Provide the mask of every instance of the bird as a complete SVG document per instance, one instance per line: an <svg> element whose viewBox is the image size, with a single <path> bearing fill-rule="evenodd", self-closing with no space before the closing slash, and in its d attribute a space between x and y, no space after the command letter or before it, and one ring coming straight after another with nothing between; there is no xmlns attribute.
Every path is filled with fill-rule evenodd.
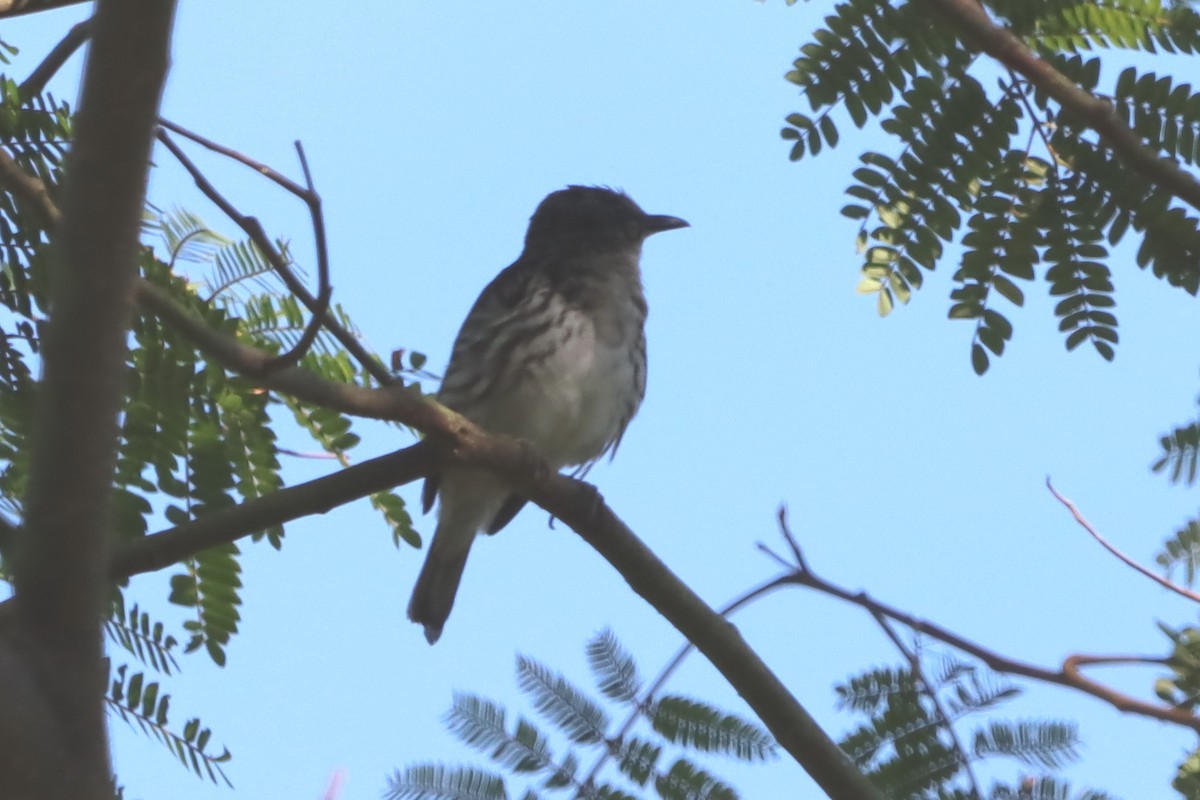
<svg viewBox="0 0 1200 800"><path fill-rule="evenodd" d="M572 185L547 195L531 216L520 257L488 283L467 315L456 338L436 399L487 431L524 439L533 445L554 471L576 466L579 475L606 454L614 454L644 397L646 385L646 303L640 269L642 244L649 235L689 226L682 218L645 213L626 193L608 187ZM527 502L498 477L479 470L452 468L426 478L421 497L425 514L440 495L436 529L406 612L410 620L423 626L425 638L431 645L439 639L454 602L469 552L478 533L494 534L508 524Z"/></svg>

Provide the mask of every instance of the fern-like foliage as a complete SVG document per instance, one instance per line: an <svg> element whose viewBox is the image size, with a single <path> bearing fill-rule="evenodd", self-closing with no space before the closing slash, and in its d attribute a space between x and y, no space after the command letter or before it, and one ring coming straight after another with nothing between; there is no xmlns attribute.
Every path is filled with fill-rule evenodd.
<svg viewBox="0 0 1200 800"><path fill-rule="evenodd" d="M1198 464L1200 464L1200 423L1193 422L1181 427L1177 427L1171 433L1161 437L1160 442L1162 452L1151 468L1156 472L1166 472L1172 483L1183 482L1191 486L1196 481Z"/></svg>
<svg viewBox="0 0 1200 800"><path fill-rule="evenodd" d="M774 754L775 741L758 726L747 722L736 716L725 714L701 702L678 696L667 696L660 699L649 712L654 730L669 742L691 747L702 751L726 753L746 761L764 760Z"/></svg>
<svg viewBox="0 0 1200 800"><path fill-rule="evenodd" d="M636 665L631 655L623 649L611 630L607 629L588 642L586 650L588 661L600 690L606 697L627 704L636 703L641 689L641 680L637 672Z"/></svg>
<svg viewBox="0 0 1200 800"><path fill-rule="evenodd" d="M517 669L519 687L533 700L536 709L552 723L565 732L570 739L579 744L594 744L604 741L606 731L610 723L604 711L587 697L585 693L540 663L524 656L518 656Z"/></svg>
<svg viewBox="0 0 1200 800"><path fill-rule="evenodd" d="M1101 791L1087 790L1073 792L1069 784L1048 776L1021 781L1017 786L995 785L989 795L990 800L1117 800L1114 796Z"/></svg>
<svg viewBox="0 0 1200 800"><path fill-rule="evenodd" d="M955 242L949 317L971 323L970 362L981 375L1012 340L1011 308L1023 306L1026 290L1045 263L1042 279L1056 300L1055 313L1068 350L1087 342L1105 360L1113 359L1118 339L1109 249L1133 230L1139 240L1136 264L1193 295L1200 291L1200 219L1118 160L1090 130L1036 86L1012 74L996 82L992 62L961 42L919 3L849 0L838 4L802 50L786 78L800 87L811 109L790 115L782 134L795 161L840 144L845 120L862 129L873 117L894 142L894 152L863 152L842 214L859 222L858 245L864 256L857 291L874 296L881 316L908 302ZM1103 92L1148 148L1188 166L1200 162L1200 93L1166 75L1131 67L1110 76L1100 56L1085 57L1086 50L1112 48L1193 55L1200 44L1200 15L1191 4L1143 0L985 0L987 11L1065 78L1094 95Z"/></svg>
<svg viewBox="0 0 1200 800"><path fill-rule="evenodd" d="M1194 585L1197 571L1200 566L1200 519L1191 519L1164 541L1163 548L1156 557L1156 563L1161 567L1168 578L1172 578L1176 569L1182 569L1184 583L1189 586Z"/></svg>
<svg viewBox="0 0 1200 800"><path fill-rule="evenodd" d="M554 734L547 733L525 715L510 723L505 709L493 701L467 694L456 694L446 724L463 743L488 756L497 767L525 784L523 798L566 795L593 800L635 800L648 790L664 800L731 800L739 796L730 786L693 761L689 753L720 753L747 762L773 757L777 748L769 735L758 726L699 701L676 696L640 697L636 664L611 631L605 630L589 641L586 650L598 690L609 701L633 715L624 726L613 726L601 700L592 699L586 692L538 661L519 655L517 662L518 684L539 715L553 726ZM474 768L424 764L398 771L390 780L387 798L509 798L506 776ZM596 762L590 773L581 773L581 754L590 753ZM633 723L640 721L649 731L634 733ZM561 747L555 744L555 737L565 740Z"/></svg>
<svg viewBox="0 0 1200 800"><path fill-rule="evenodd" d="M410 768L393 776L384 795L389 800L507 800L508 796L502 779L483 771L467 767L450 767L428 765Z"/></svg>
<svg viewBox="0 0 1200 800"><path fill-rule="evenodd" d="M1050 769L1059 769L1078 757L1079 740L1075 726L1064 723L1040 723L1020 722L1011 724L992 721L987 727L976 731L973 743L973 753L978 758L999 755L1013 757L1028 765Z"/></svg>
<svg viewBox="0 0 1200 800"><path fill-rule="evenodd" d="M150 314L133 314L113 494L113 536L120 544L275 492L285 483L277 436L294 412L297 428L344 465L359 439L345 418L285 404L255 384L202 359L192 343ZM146 605L127 588L115 594L113 611L106 625L112 658L132 662L114 666L109 706L114 714L161 741L197 774L217 775L227 755L208 752L209 731L196 719L176 731L166 725L167 696L147 674L174 675L187 653L203 652L217 664L224 664L242 615L240 549L230 544L208 550L176 566L168 599L191 611L181 631L151 620L141 609ZM138 267L142 276L217 331L277 352L296 343L308 317L254 246L217 233L191 210L146 208ZM0 509L19 526L26 481L29 429L40 356L39 330L45 321L52 231L41 206L22 195L0 190ZM58 199L64 156L72 134L71 108L48 94L22 99L14 80L0 73L0 146L31 176L41 181L51 202ZM362 365L351 362L328 331L322 331L301 365L331 380L370 385L375 381ZM387 491L372 498L397 542L420 544L401 497ZM334 304L328 316L354 335L358 333L343 310ZM255 534L277 548L282 545L283 529L277 526ZM0 553L0 581L9 579L5 551ZM11 52L0 43L0 62Z"/></svg>
<svg viewBox="0 0 1200 800"><path fill-rule="evenodd" d="M1076 758L1080 742L1074 725L1055 721L1031 721L1009 722L992 718L966 735L964 719L991 711L1018 694L1018 690L989 671L948 656L922 670L919 676L909 667L880 667L857 674L835 688L841 708L867 718L839 742L854 763L874 781L888 798L978 798L970 769L974 762L1000 756L1011 757L1029 767L1055 771ZM1006 796L1007 787L999 784L990 796Z"/></svg>
<svg viewBox="0 0 1200 800"><path fill-rule="evenodd" d="M222 767L232 758L227 748L218 754L209 749L212 731L203 727L198 719L190 719L178 733L170 728L169 713L170 696L161 692L158 682L147 681L143 672L129 672L124 664L110 671L109 690L105 699L110 710L127 723L162 743L184 766L192 770L197 776L209 778L213 782L231 785Z"/></svg>
<svg viewBox="0 0 1200 800"><path fill-rule="evenodd" d="M126 611L123 593L116 592L111 616L104 622L109 639L116 642L139 661L161 674L170 675L173 670L178 671L179 666L173 652L178 643L174 636L167 632L162 622L152 621L150 617L135 604Z"/></svg>
<svg viewBox="0 0 1200 800"><path fill-rule="evenodd" d="M1167 476L1172 483L1181 483L1191 486L1196 483L1200 461L1200 422L1193 421L1176 427L1159 439L1160 453L1150 469ZM1156 562L1168 577L1175 575L1177 571L1182 571L1184 583L1193 586L1200 563L1200 519L1189 519L1166 538L1160 551L1156 556Z"/></svg>
<svg viewBox="0 0 1200 800"><path fill-rule="evenodd" d="M25 445L32 411L34 380L40 346L38 331L45 318L49 254L49 223L37 209L15 196L0 190L0 491L5 507L19 516L24 492L28 449ZM41 179L51 199L57 196L62 177L62 163L71 133L71 109L50 95L38 95L22 103L15 80L0 72L0 145L23 169Z"/></svg>

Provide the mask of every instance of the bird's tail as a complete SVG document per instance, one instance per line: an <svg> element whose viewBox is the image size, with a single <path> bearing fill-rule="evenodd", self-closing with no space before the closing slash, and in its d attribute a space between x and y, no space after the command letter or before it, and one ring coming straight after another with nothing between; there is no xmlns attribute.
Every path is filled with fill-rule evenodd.
<svg viewBox="0 0 1200 800"><path fill-rule="evenodd" d="M445 524L439 524L413 591L407 611L410 620L423 626L426 639L431 645L438 640L452 608L471 546L476 534L474 530L465 531L447 530Z"/></svg>
<svg viewBox="0 0 1200 800"><path fill-rule="evenodd" d="M408 619L424 626L425 637L431 645L438 640L452 608L468 555L477 534L493 520L510 492L505 485L486 473L470 471L449 471L441 476L439 519L426 559L418 578L408 608Z"/></svg>

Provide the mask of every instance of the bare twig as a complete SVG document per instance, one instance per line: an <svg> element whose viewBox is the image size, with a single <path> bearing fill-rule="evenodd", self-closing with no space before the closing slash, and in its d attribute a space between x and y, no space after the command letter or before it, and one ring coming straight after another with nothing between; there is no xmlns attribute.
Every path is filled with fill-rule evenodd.
<svg viewBox="0 0 1200 800"><path fill-rule="evenodd" d="M1046 478L1046 485L1051 494L1068 509L1078 524L1082 527L1103 547L1128 566L1167 589L1194 602L1200 602L1200 594L1182 587L1155 573L1137 562L1125 554L1110 543L1096 531L1094 527L1086 520L1073 502L1063 496L1054 488L1049 477Z"/></svg>
<svg viewBox="0 0 1200 800"><path fill-rule="evenodd" d="M92 29L92 20L88 19L73 26L64 37L50 52L19 87L18 96L21 102L25 103L42 92L49 81L86 41L90 37Z"/></svg>
<svg viewBox="0 0 1200 800"><path fill-rule="evenodd" d="M872 615L888 637L908 662L914 678L924 689L925 694L933 704L937 722L947 731L963 768L967 775L971 790L971 796L978 800L982 800L983 796L969 756L959 737L950 716L946 711L936 688L925 675L919 653L909 648L894 629L890 621L883 614L873 613Z"/></svg>
<svg viewBox="0 0 1200 800"><path fill-rule="evenodd" d="M307 192L305 188L271 167L245 154L207 138L165 118L160 118L159 122L161 126L210 150L246 166L270 180L297 197L304 198Z"/></svg>
<svg viewBox="0 0 1200 800"><path fill-rule="evenodd" d="M309 208L312 219L318 271L318 292L315 308L311 309L311 319L293 348L271 360L267 366L268 372L294 365L308 352L321 329L328 321L328 311L332 293L325 228L320 197L314 187L308 163L301 143L296 140L295 145L306 181L306 190L301 196Z"/></svg>
<svg viewBox="0 0 1200 800"><path fill-rule="evenodd" d="M791 532L788 522L788 515L787 506L781 504L777 512L777 516L780 532L792 553L795 560L795 566L802 570L807 571L808 566L799 543Z"/></svg>
<svg viewBox="0 0 1200 800"><path fill-rule="evenodd" d="M189 173L202 193L245 232L289 289L315 317L322 306L320 299L313 296L287 265L286 261L266 234L260 222L254 217L242 214L215 187L166 132L166 128L178 132L185 129L161 119L158 138ZM356 337L326 314L322 314L324 326L359 364L381 385L397 384L397 380L378 359L373 357ZM306 190L273 170L234 152L208 142L205 146L250 166L297 196L305 197ZM260 367L265 371L277 370L280 365L267 362ZM316 220L319 215L319 197L314 214L314 234L318 226ZM208 141L188 131L187 137L204 143ZM324 229L322 221L319 226L322 245L324 241ZM317 251L320 257L323 247Z"/></svg>
<svg viewBox="0 0 1200 800"><path fill-rule="evenodd" d="M318 246L318 262L323 266L320 296L313 298L291 270L282 256L270 241L258 220L240 213L208 180L165 131L160 129L156 136L184 167L204 194L246 232L291 292L308 305L317 326L308 326L296 347L281 356L270 358L261 365L261 375L294 364L309 347L326 315L329 300L328 267L324 249L325 241L323 220L320 210L319 198L313 192L311 199L303 189L288 182L309 205L313 217L314 231ZM311 304L304 299L311 298Z"/></svg>
<svg viewBox="0 0 1200 800"><path fill-rule="evenodd" d="M864 592L851 591L823 579L809 568L794 565L791 573L782 577L786 582L807 587L863 608L877 618L882 617L901 623L914 631L951 646L978 659L990 668L998 672L1022 676L1080 691L1105 701L1119 710L1169 722L1200 732L1200 718L1185 709L1143 701L1081 676L1078 667L1085 664L1164 664L1166 660L1158 657L1073 655L1064 660L1063 668L1056 670L1042 667L1005 656L934 623L923 620L893 606L874 599Z"/></svg>

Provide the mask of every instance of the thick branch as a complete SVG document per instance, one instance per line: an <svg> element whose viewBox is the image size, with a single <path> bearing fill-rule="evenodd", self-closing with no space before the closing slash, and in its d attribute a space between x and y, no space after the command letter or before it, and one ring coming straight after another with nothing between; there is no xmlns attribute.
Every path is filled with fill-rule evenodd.
<svg viewBox="0 0 1200 800"><path fill-rule="evenodd" d="M46 703L52 710L68 756L60 766L78 798L112 797L104 708L101 623L108 586L107 567L111 496L126 356L126 341L137 262L138 241L154 124L166 72L174 3L169 0L100 0L95 18L94 36L76 117L76 138L68 158L61 220L55 242L56 267L51 317L42 340L42 375L34 414L24 532L18 543L14 569L16 630ZM0 755L0 775L27 768Z"/></svg>
<svg viewBox="0 0 1200 800"><path fill-rule="evenodd" d="M175 304L165 292L141 279L134 286L137 302L188 337L199 349L225 367L259 380L263 385L305 401L355 415L403 422L431 436L430 442L359 466L393 482L354 487L364 476L353 469L280 492L282 500L266 498L149 537L120 551L113 559L114 578L156 569L206 548L303 515L302 507L317 513L354 498L416 477L428 471L430 451L441 445L441 458L488 470L507 479L515 489L571 527L619 571L635 591L658 610L709 659L742 696L780 743L833 800L877 800L880 795L728 622L686 586L622 522L589 484L549 471L541 458L520 441L487 434L464 418L397 385L374 389L331 382L296 367L271 372L272 356L208 328L200 318ZM220 531L224 524L244 534Z"/></svg>
<svg viewBox="0 0 1200 800"><path fill-rule="evenodd" d="M1174 196L1200 211L1200 181L1171 160L1162 158L1139 137L1115 112L1110 104L1078 86L1047 62L1037 57L1029 47L1008 29L994 22L978 0L923 0L953 26L958 34L1011 70L1022 75L1097 132L1104 143L1128 166Z"/></svg>
<svg viewBox="0 0 1200 800"><path fill-rule="evenodd" d="M110 575L114 580L121 580L136 574L159 570L193 556L207 548L229 543L269 527L314 514L321 514L347 503L412 481L429 474L438 463L437 451L428 443L423 443L349 467L332 474L252 500L129 543L116 552L111 562Z"/></svg>
<svg viewBox="0 0 1200 800"><path fill-rule="evenodd" d="M686 586L627 528L590 485L547 470L543 460L521 443L508 438L489 435L459 415L398 388L372 390L330 382L296 368L261 375L261 365L268 356L207 328L196 318L175 306L165 294L144 282L138 286L138 301L185 334L205 353L227 367L256 377L267 387L343 411L403 422L431 435L435 443L442 444L444 457L503 476L516 490L567 524L617 569L634 590L658 610L712 662L751 707L784 748L801 764L831 798L878 798L878 794L730 624Z"/></svg>

